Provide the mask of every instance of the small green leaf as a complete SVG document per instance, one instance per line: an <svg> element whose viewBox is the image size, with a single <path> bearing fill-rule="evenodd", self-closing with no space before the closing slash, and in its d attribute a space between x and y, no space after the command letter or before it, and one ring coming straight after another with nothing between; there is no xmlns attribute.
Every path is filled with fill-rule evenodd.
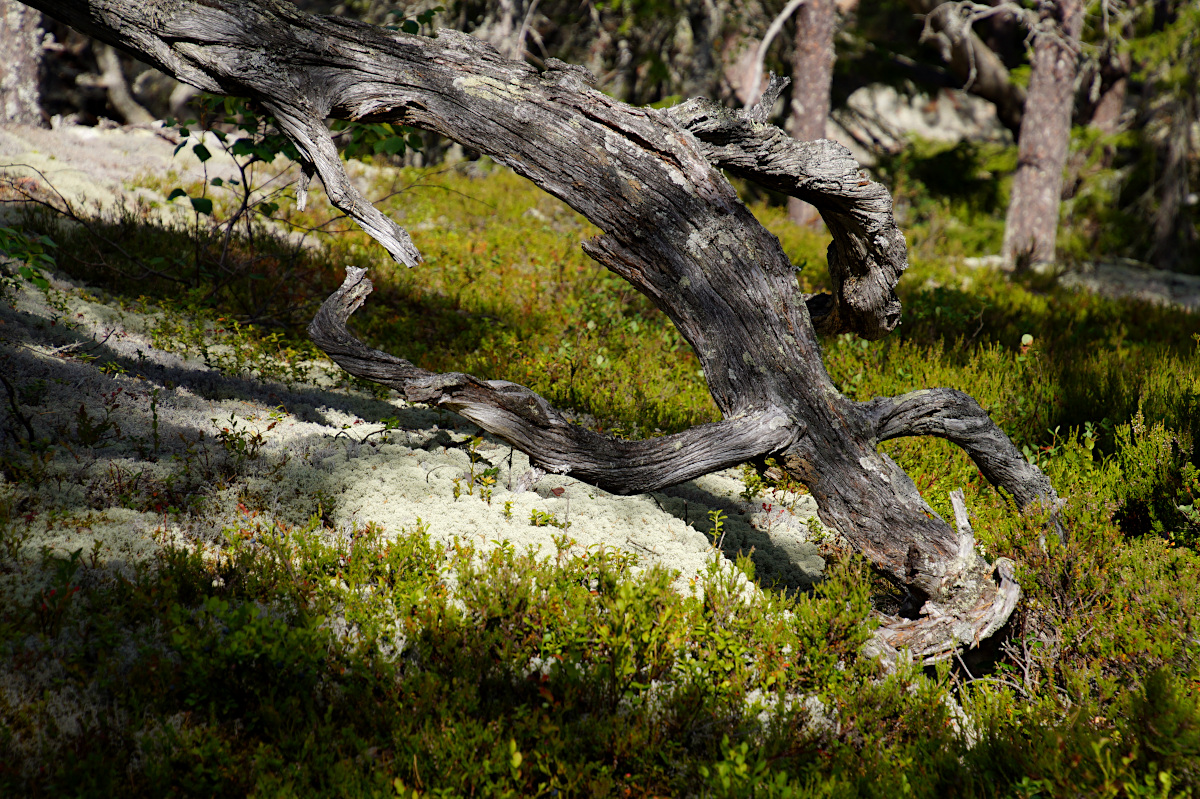
<svg viewBox="0 0 1200 799"><path fill-rule="evenodd" d="M386 153L392 155L402 154L405 149L405 141L403 137L397 136L393 136L379 140L375 145L373 149L376 154Z"/></svg>
<svg viewBox="0 0 1200 799"><path fill-rule="evenodd" d="M220 187L224 185L224 180L219 177L215 177L210 182L212 186Z"/></svg>
<svg viewBox="0 0 1200 799"><path fill-rule="evenodd" d="M419 24L412 20L406 20L402 23L401 28L405 33L414 34L419 33Z"/></svg>
<svg viewBox="0 0 1200 799"><path fill-rule="evenodd" d="M28 266L21 266L18 271L20 275L31 282L40 289L45 290L49 287L49 282L44 278L39 270Z"/></svg>
<svg viewBox="0 0 1200 799"><path fill-rule="evenodd" d="M167 200L170 201L182 196L187 196L186 192L180 188L176 188L168 195Z"/></svg>
<svg viewBox="0 0 1200 799"><path fill-rule="evenodd" d="M198 213L207 215L211 215L213 208L213 204L211 200L207 198L189 198L191 202L193 209Z"/></svg>
<svg viewBox="0 0 1200 799"><path fill-rule="evenodd" d="M195 155L202 163L207 161L212 157L210 151L202 143L196 145L192 148Z"/></svg>

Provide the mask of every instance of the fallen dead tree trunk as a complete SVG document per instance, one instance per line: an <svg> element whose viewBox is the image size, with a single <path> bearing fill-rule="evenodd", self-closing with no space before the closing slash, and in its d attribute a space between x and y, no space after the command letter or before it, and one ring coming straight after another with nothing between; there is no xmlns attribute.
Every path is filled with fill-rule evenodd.
<svg viewBox="0 0 1200 799"><path fill-rule="evenodd" d="M363 271L353 268L310 325L312 339L348 372L393 387L407 399L453 410L526 452L535 464L622 493L650 491L753 458L773 457L815 496L823 522L838 530L885 575L908 590L915 617L888 619L876 640L877 649L888 657L907 647L916 658L936 659L995 632L1012 611L1019 591L1006 562L993 568L978 555L965 516L956 529L933 513L908 476L877 447L884 439L913 435L940 435L965 448L987 477L1028 508L1058 501L1048 479L1025 461L973 398L944 388L858 404L837 392L823 366L817 332L883 338L900 322L901 308L893 288L907 264L904 238L894 223L888 191L868 179L844 148L827 141L797 142L763 120L784 82L775 80L759 105L741 113L698 99L666 111L625 106L593 88L588 71L551 60L545 73L501 57L490 45L450 30L428 39L337 18L311 17L275 0L36 0L30 4L203 90L250 97L270 111L301 153L303 173L320 176L330 199L403 263L416 266L421 257L406 233L367 202L347 178L325 123L326 117L397 122L436 131L513 168L590 219L604 232L583 246L593 258L637 287L671 318L696 350L723 421L645 441L615 441L570 424L542 398L522 386L459 374L435 374L362 344L345 326L372 288ZM719 170L726 169L816 205L834 237L829 253L832 295L805 296L778 241L750 215Z"/></svg>

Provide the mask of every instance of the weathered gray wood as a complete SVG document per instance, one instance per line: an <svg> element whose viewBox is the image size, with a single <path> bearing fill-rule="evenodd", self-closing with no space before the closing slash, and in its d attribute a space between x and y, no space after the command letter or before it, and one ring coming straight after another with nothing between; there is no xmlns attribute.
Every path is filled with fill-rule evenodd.
<svg viewBox="0 0 1200 799"><path fill-rule="evenodd" d="M1039 506L1052 513L1058 510L1058 498L1046 475L1028 462L974 398L956 389L935 388L915 391L895 397L873 399L863 405L874 429L874 435L880 441L909 436L936 436L947 439L965 450L989 482L1011 494L1021 509L1035 510Z"/></svg>
<svg viewBox="0 0 1200 799"><path fill-rule="evenodd" d="M418 368L409 362L365 346L347 330L346 321L373 288L363 269L351 267L341 288L325 301L309 328L310 335L346 372L396 389L408 401L433 405L455 412L531 455L535 465L549 472L569 475L615 493L626 494L654 491L788 447L803 427L795 425L782 410L774 408L688 429L681 433L632 442L603 436L569 422L536 393L509 381L486 381L461 373L437 374Z"/></svg>
<svg viewBox="0 0 1200 799"><path fill-rule="evenodd" d="M917 657L937 657L986 633L1010 613L1019 588L983 561L952 527L934 513L904 472L876 447L885 434L919 429L885 401L859 404L839 394L825 370L809 306L817 309L820 328L878 338L896 326L901 309L892 289L907 263L886 190L865 178L845 152L828 143L797 143L762 121L762 113L731 114L699 101L666 112L627 106L595 90L588 71L553 61L541 75L525 63L505 60L486 43L447 30L433 39L384 30L341 18L316 18L275 0L33 0L30 5L117 46L202 89L250 97L269 109L303 155L305 172L319 175L332 199L404 264L420 258L402 230L363 200L347 178L325 129L325 117L394 121L439 132L510 166L587 217L604 232L583 246L591 256L642 291L671 318L696 351L724 421L647 442L616 442L567 424L541 397L519 386L457 374L435 375L360 343L345 326L370 289L359 270L351 270L342 289L326 302L311 329L314 340L349 371L396 387L408 398L453 409L528 453L534 462L622 492L654 489L735 462L770 455L813 493L823 522L838 530L884 574L908 589L923 617L890 621L878 638L881 653L907 645ZM830 256L835 285L831 301L806 298L779 243L744 207L716 167L729 168L817 205L834 235ZM980 457L1009 463L1002 434L992 430L967 438ZM1055 499L1049 486L1009 468L1006 488Z"/></svg>
<svg viewBox="0 0 1200 799"><path fill-rule="evenodd" d="M731 110L704 99L694 99L669 110L670 117L704 143L706 156L714 164L775 191L801 199L818 209L833 238L827 257L833 287L832 298L823 295L807 298L811 317L818 332L825 334L852 332L871 341L884 337L900 323L901 305L893 290L908 265L905 240L895 223L890 195L884 186L871 180L846 148L830 140L796 141L778 128L765 123L764 109L768 109L789 81L774 75L758 106L748 111Z"/></svg>
<svg viewBox="0 0 1200 799"><path fill-rule="evenodd" d="M926 602L922 607L920 618L887 617L865 649L887 661L900 661L906 652L908 657L920 662L930 663L950 657L959 646L974 647L991 636L1008 621L1020 597L1020 589L1013 574L1014 562L1000 557L984 579L970 582L947 603Z"/></svg>

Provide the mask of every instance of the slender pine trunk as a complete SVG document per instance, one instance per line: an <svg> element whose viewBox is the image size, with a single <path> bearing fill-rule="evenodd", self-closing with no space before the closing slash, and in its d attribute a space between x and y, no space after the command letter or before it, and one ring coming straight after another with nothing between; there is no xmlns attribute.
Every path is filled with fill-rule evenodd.
<svg viewBox="0 0 1200 799"><path fill-rule="evenodd" d="M41 13L15 0L0 0L0 66L0 120L9 123L39 125L43 122L39 87L42 50Z"/></svg>
<svg viewBox="0 0 1200 799"><path fill-rule="evenodd" d="M1020 130L1017 171L1014 177L1007 216L1003 252L1006 263L1014 267L1053 262L1064 174L1070 138L1079 37L1083 22L1082 0L1059 0L1042 16L1045 27L1035 36L1032 72Z"/></svg>
<svg viewBox="0 0 1200 799"><path fill-rule="evenodd" d="M831 107L830 95L835 57L834 35L836 31L837 13L835 0L808 0L796 11L796 32L792 68L793 80L789 126L791 135L797 140L810 141L825 138L825 130ZM804 226L816 225L821 219L816 207L796 198L789 198L789 216L794 223Z"/></svg>

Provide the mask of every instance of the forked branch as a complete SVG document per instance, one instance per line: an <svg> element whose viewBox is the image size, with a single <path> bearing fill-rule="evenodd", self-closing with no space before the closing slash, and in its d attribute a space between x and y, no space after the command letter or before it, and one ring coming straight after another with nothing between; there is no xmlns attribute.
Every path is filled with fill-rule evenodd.
<svg viewBox="0 0 1200 799"><path fill-rule="evenodd" d="M915 391L895 397L877 398L862 404L878 441L910 436L937 436L948 440L965 450L989 482L1009 493L1024 512L1039 507L1055 515L1061 503L1047 476L1027 460L975 399L966 393L951 388L934 388Z"/></svg>
<svg viewBox="0 0 1200 799"><path fill-rule="evenodd" d="M508 381L484 380L461 373L432 373L384 352L367 347L349 331L345 323L373 289L362 268L348 267L344 284L324 302L308 329L312 340L350 374L396 389L407 401L425 403L457 413L529 455L532 462L550 472L569 475L617 494L640 493L659 489L786 449L803 430L804 425L791 422L783 411L771 409L690 428L682 433L636 441L609 438L569 422L537 393Z"/></svg>

